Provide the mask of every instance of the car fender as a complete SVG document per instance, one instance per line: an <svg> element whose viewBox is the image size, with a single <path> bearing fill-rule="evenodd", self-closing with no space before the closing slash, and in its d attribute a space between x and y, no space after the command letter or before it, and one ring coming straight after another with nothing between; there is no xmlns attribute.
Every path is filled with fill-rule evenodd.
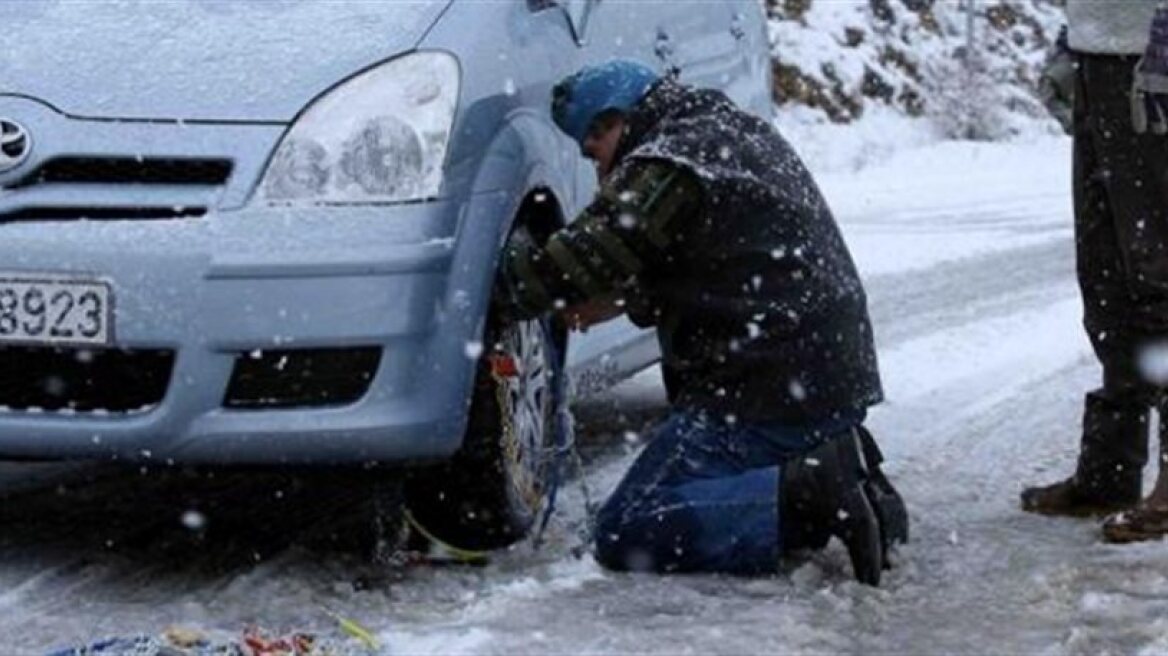
<svg viewBox="0 0 1168 656"><path fill-rule="evenodd" d="M573 196L578 159L570 149L563 157L565 141L548 121L540 119L535 112L521 110L513 113L498 131L483 153L471 188L460 208L450 275L445 298L436 316L440 326L430 353L434 371L446 378L455 392L450 398L452 406L462 401L463 405L450 415L458 418L457 433L460 437L465 430L478 356L487 345L481 344L501 251L525 200L534 190L541 190L553 197L548 200L565 208Z"/></svg>

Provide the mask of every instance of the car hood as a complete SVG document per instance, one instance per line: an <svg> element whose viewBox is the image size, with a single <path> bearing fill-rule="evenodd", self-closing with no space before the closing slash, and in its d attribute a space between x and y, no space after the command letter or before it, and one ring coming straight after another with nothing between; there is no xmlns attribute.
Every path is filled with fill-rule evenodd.
<svg viewBox="0 0 1168 656"><path fill-rule="evenodd" d="M327 0L192 0L92 2L37 1L0 3L0 25L4 26L5 42L0 59L0 93L32 97L73 116L94 118L262 121L289 121L317 95L362 69L414 47L452 0L335 1Z"/></svg>

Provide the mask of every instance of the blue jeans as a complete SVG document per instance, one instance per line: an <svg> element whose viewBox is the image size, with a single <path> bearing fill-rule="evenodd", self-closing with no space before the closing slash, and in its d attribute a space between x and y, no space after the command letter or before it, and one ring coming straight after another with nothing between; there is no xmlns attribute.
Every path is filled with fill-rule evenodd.
<svg viewBox="0 0 1168 656"><path fill-rule="evenodd" d="M721 418L691 410L676 410L650 431L648 444L598 514L596 529L596 557L603 566L620 570L671 572L703 571L739 574L762 574L776 571L783 548L780 510L782 464L863 421L863 412L811 425L796 425L772 423L728 423Z"/></svg>

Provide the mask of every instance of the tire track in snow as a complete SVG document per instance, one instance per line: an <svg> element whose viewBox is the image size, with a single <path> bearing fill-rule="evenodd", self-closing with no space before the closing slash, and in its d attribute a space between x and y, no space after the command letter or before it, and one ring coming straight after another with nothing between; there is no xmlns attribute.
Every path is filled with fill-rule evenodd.
<svg viewBox="0 0 1168 656"><path fill-rule="evenodd" d="M1075 279L1073 247L1062 239L946 263L926 270L878 276L868 281L869 307L880 347L885 350L918 336L935 333L962 325L1008 315L1015 312L1065 299Z"/></svg>
<svg viewBox="0 0 1168 656"><path fill-rule="evenodd" d="M1164 651L1167 622L1159 620L1168 608L1167 554L1151 545L1117 547L1100 544L1097 522L1047 518L1022 513L1017 496L1024 485L1057 480L1072 470L1078 447L1082 394L1098 384L1099 373L1080 325L1081 310L1073 277L1073 257L1066 244L1051 243L980 258L922 276L877 280L873 302L890 399L874 411L871 422L891 458L889 467L909 502L915 537L886 583L891 595L881 621L861 642L867 650L903 651L908 645L932 653L1078 653Z"/></svg>
<svg viewBox="0 0 1168 656"><path fill-rule="evenodd" d="M905 468L896 479L906 493L914 523L914 540L887 581L891 597L881 629L864 642L872 649L900 650L907 645L928 645L924 651L950 653L1133 653L1161 638L1165 623L1147 622L1148 617L1161 617L1168 606L1168 583L1163 576L1168 559L1161 546L1116 547L1100 544L1097 521L1049 518L1022 513L1016 502L1023 485L1055 480L1072 470L1077 450L1081 393L1097 380L1097 367L1085 357L1034 379L935 434L936 442L913 454L926 462Z"/></svg>

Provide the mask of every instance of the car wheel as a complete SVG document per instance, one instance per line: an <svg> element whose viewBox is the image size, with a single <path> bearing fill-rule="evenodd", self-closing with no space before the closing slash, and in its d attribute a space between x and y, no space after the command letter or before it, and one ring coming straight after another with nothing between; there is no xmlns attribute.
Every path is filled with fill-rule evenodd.
<svg viewBox="0 0 1168 656"><path fill-rule="evenodd" d="M538 320L507 323L494 318L489 323L485 348L478 364L468 429L462 448L447 465L416 473L407 488L408 502L413 518L434 537L460 549L483 550L502 548L523 538L535 522L545 500L554 451L555 385L562 385L561 340L550 322Z"/></svg>

